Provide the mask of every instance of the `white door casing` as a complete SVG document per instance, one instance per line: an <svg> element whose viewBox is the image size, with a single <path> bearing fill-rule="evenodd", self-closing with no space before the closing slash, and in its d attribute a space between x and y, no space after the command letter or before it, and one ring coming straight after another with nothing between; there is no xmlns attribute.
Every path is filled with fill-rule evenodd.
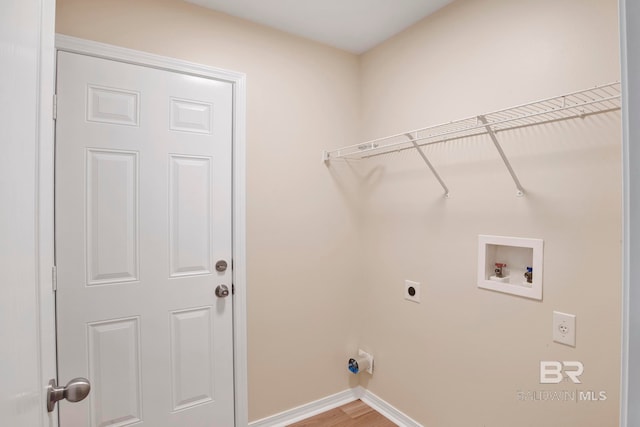
<svg viewBox="0 0 640 427"><path fill-rule="evenodd" d="M624 244L623 273L622 351L620 423L621 427L632 427L640 425L640 408L638 404L640 397L640 369L637 362L640 351L640 262L640 231L637 225L640 220L640 150L638 149L640 140L640 125L637 119L640 108L640 81L637 76L640 69L640 56L637 51L640 46L640 8L637 1L627 0L619 0L620 20L622 102L623 158Z"/></svg>
<svg viewBox="0 0 640 427"><path fill-rule="evenodd" d="M58 119L57 226L59 322L59 384L82 374L95 383L89 402L61 405L61 425L128 425L141 418L147 425L233 425L234 409L237 427L246 425L246 363L244 310L244 163L242 122L243 76L128 50L59 36L59 49L115 59L119 62L63 52L59 53ZM233 279L237 291L234 299L215 298L214 289L219 284L231 285ZM216 259L234 260L235 268L222 273L214 271ZM231 207L233 203L235 247L231 247ZM73 125L66 121L67 114L82 118ZM231 152L233 147L233 201L231 191ZM190 72L186 76L166 69ZM65 71L69 65L76 75ZM232 304L234 319L232 343Z"/></svg>
<svg viewBox="0 0 640 427"><path fill-rule="evenodd" d="M0 258L2 296L0 300L0 338L2 342L0 353L0 426L35 427L56 425L55 418L48 413L44 404L44 390L49 378L55 377L55 354L52 277L53 253L52 163L53 131L52 103L54 79L54 32L55 0L3 0L0 4L0 62L2 69L0 84L0 142L2 149L0 160Z"/></svg>

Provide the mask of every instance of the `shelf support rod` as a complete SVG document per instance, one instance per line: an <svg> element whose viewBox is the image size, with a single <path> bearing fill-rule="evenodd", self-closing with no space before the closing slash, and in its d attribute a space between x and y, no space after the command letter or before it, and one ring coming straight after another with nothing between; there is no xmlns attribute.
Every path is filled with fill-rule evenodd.
<svg viewBox="0 0 640 427"><path fill-rule="evenodd" d="M445 192L445 197L448 198L450 197L449 189L448 188L442 179L433 166L424 153L422 149L416 141L414 137L409 133L404 134L407 136L423 160L429 168L444 190Z"/></svg>
<svg viewBox="0 0 640 427"><path fill-rule="evenodd" d="M487 132L495 146L503 161L516 186L517 190L516 196L520 197L524 195L524 190L508 159L501 146L498 141L494 131L488 123L485 116L480 115L478 118L480 122L484 125Z"/></svg>

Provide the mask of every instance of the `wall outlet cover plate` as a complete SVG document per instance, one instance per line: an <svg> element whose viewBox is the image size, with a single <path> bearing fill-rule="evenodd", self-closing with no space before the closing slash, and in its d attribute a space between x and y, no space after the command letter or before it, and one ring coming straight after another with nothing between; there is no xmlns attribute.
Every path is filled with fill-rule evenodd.
<svg viewBox="0 0 640 427"><path fill-rule="evenodd" d="M405 280L404 297L405 299L413 302L420 303L421 297L421 287L419 282L409 281L411 280Z"/></svg>
<svg viewBox="0 0 640 427"><path fill-rule="evenodd" d="M553 340L559 343L575 347L576 343L576 315L553 311Z"/></svg>

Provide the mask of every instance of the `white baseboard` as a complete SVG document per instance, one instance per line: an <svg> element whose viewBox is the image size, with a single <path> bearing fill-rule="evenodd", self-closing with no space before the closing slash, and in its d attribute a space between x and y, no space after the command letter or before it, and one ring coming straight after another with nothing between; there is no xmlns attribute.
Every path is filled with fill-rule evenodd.
<svg viewBox="0 0 640 427"><path fill-rule="evenodd" d="M362 389L362 393L360 399L369 406L384 416L391 421L402 427L423 427L422 425L374 394L365 389Z"/></svg>
<svg viewBox="0 0 640 427"><path fill-rule="evenodd" d="M249 427L285 427L290 424L295 423L354 401L360 399L369 406L396 424L401 427L423 427L423 426L374 394L361 387L356 387L318 400L292 409L287 411L249 423Z"/></svg>
<svg viewBox="0 0 640 427"><path fill-rule="evenodd" d="M352 389L348 389L344 391L286 411L249 423L249 427L284 427L288 425L311 417L359 399L362 396L363 390L360 386Z"/></svg>

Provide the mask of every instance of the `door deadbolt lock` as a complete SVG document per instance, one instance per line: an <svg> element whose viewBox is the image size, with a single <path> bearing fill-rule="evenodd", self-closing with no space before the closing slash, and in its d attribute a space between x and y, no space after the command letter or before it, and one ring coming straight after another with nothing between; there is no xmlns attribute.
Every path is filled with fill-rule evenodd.
<svg viewBox="0 0 640 427"><path fill-rule="evenodd" d="M48 412L53 412L56 403L64 398L70 402L77 402L81 401L87 397L91 388L90 382L84 378L74 378L67 383L65 387L58 387L55 379L50 380L47 390L47 408Z"/></svg>
<svg viewBox="0 0 640 427"><path fill-rule="evenodd" d="M219 272L223 272L227 270L228 265L226 261L224 260L220 260L216 262L215 267L216 271Z"/></svg>
<svg viewBox="0 0 640 427"><path fill-rule="evenodd" d="M228 296L230 292L228 287L227 286L223 284L216 287L215 293L217 297L224 298Z"/></svg>

